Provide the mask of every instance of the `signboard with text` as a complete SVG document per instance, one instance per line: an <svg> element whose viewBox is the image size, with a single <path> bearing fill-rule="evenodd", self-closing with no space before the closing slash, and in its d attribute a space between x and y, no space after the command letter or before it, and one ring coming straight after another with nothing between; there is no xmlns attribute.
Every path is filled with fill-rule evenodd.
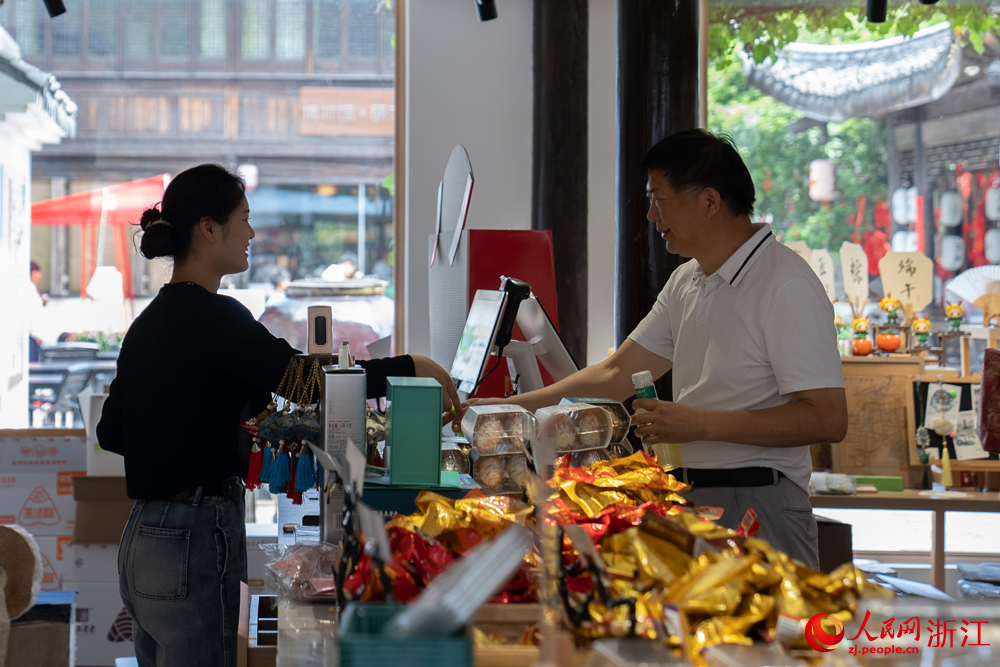
<svg viewBox="0 0 1000 667"><path fill-rule="evenodd" d="M391 137L394 133L395 121L394 88L301 87L300 92L300 105L301 109L300 134L311 136L376 136Z"/></svg>

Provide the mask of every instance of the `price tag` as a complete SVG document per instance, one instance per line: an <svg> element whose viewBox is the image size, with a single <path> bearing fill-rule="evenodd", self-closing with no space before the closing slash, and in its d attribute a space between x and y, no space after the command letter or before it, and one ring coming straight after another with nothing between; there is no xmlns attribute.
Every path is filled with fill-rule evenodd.
<svg viewBox="0 0 1000 667"><path fill-rule="evenodd" d="M791 241L784 244L787 247L791 249L808 263L811 263L811 251L806 243L801 241Z"/></svg>
<svg viewBox="0 0 1000 667"><path fill-rule="evenodd" d="M844 241L841 247L841 258L844 288L848 300L859 305L869 296L869 269L867 256L860 245Z"/></svg>
<svg viewBox="0 0 1000 667"><path fill-rule="evenodd" d="M811 255L810 263L813 270L819 278L823 286L828 298L832 301L836 300L836 296L834 276L834 265L831 254L825 249L820 250L812 250Z"/></svg>
<svg viewBox="0 0 1000 667"><path fill-rule="evenodd" d="M933 261L921 253L913 252L902 253L898 252L889 252L878 262L884 294L896 298L909 313L915 313L928 306L933 300Z"/></svg>

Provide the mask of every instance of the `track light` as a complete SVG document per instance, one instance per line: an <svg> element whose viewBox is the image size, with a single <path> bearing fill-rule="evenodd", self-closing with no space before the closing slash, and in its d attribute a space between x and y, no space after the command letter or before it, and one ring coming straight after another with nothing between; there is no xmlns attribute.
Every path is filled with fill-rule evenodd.
<svg viewBox="0 0 1000 667"><path fill-rule="evenodd" d="M887 16L887 0L868 0L867 5L867 21L871 23L885 23Z"/></svg>
<svg viewBox="0 0 1000 667"><path fill-rule="evenodd" d="M498 18L495 0L475 0L476 5L480 21L486 21Z"/></svg>
<svg viewBox="0 0 1000 667"><path fill-rule="evenodd" d="M42 0L47 10L50 17L55 17L67 12L64 2L61 0Z"/></svg>

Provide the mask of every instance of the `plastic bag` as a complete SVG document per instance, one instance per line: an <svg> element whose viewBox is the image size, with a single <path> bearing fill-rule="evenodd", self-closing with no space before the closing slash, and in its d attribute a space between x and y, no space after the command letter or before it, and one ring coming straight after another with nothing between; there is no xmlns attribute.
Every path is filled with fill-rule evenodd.
<svg viewBox="0 0 1000 667"><path fill-rule="evenodd" d="M280 593L296 600L310 600L320 598L335 598L335 587L333 574L339 557L340 547L326 543L305 541L286 546L272 543L260 545L267 556L269 561L266 567L266 575Z"/></svg>

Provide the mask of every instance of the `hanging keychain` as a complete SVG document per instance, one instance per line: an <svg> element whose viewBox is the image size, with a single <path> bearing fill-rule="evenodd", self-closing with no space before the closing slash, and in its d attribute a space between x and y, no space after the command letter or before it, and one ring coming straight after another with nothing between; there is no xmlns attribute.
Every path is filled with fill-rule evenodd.
<svg viewBox="0 0 1000 667"><path fill-rule="evenodd" d="M272 424L278 415L277 400L284 392L294 368L294 358L286 368L285 372L268 405L261 413L240 426L252 435L252 442L249 469L246 481L246 488L253 490L258 488L266 481L271 462L270 449L268 442L268 436L273 435Z"/></svg>

